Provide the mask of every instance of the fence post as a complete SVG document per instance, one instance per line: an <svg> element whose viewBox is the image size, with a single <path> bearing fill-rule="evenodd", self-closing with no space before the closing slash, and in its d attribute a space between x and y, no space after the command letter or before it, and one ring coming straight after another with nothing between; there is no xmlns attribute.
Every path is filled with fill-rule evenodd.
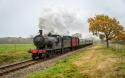
<svg viewBox="0 0 125 78"><path fill-rule="evenodd" d="M16 53L16 44L14 44L15 50Z"/></svg>

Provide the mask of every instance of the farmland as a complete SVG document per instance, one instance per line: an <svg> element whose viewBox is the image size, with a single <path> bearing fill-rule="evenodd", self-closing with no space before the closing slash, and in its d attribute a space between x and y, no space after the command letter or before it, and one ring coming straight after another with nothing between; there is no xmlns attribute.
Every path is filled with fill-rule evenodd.
<svg viewBox="0 0 125 78"><path fill-rule="evenodd" d="M31 57L30 53L27 52L27 49L28 51L31 47L32 49L35 48L33 44L0 44L0 65L7 64L15 62L20 61L27 59L29 59Z"/></svg>
<svg viewBox="0 0 125 78"><path fill-rule="evenodd" d="M119 53L118 51L113 49L114 48L107 48L102 44L96 44L91 47L80 49L79 52L71 56L59 61L58 63L53 66L48 68L45 70L38 71L30 74L26 77L29 78L125 78L125 52L119 50ZM122 45L121 49L123 47Z"/></svg>

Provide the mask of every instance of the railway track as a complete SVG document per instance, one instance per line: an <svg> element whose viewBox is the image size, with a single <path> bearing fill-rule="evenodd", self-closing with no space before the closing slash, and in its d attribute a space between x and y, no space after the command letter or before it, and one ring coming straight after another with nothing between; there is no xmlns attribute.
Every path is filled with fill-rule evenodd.
<svg viewBox="0 0 125 78"><path fill-rule="evenodd" d="M60 56L64 54L60 54L61 55L54 56L46 59L34 61L32 60L31 59L20 62L16 63L3 66L0 67L0 76L2 76L15 71L25 68L29 66L37 64L41 62L43 62L49 60L53 58L59 57ZM67 53L63 53L65 54Z"/></svg>
<svg viewBox="0 0 125 78"><path fill-rule="evenodd" d="M25 60L27 61L24 61L12 64L0 67L0 76L4 75L11 72L24 68L34 64L38 62L30 60L29 60Z"/></svg>
<svg viewBox="0 0 125 78"><path fill-rule="evenodd" d="M3 66L0 67L0 76L6 75L7 74L11 72L15 72L14 71L22 69L35 64L46 61L50 59L58 57L59 56L55 56L51 57L47 59L34 61L30 59L31 60L28 60L16 63ZM63 54L59 55L60 56Z"/></svg>
<svg viewBox="0 0 125 78"><path fill-rule="evenodd" d="M16 63L4 66L1 66L0 69L0 76L2 76L10 73L16 71L30 66L33 65L46 61L51 59L54 58L61 56L65 54L67 54L67 52L64 52L66 53L62 54L48 58L47 59L34 61L30 59L28 60ZM73 51L74 51L74 50L73 49ZM72 51L71 50L71 52L72 52Z"/></svg>

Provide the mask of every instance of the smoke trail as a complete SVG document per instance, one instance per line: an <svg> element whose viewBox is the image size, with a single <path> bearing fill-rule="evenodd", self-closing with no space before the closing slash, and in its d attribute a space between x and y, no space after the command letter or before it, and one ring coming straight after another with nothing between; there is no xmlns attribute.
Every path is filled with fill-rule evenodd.
<svg viewBox="0 0 125 78"><path fill-rule="evenodd" d="M76 33L80 33L82 32L83 34L84 29L84 25L83 20L82 20L79 18L78 18L76 13L69 12L63 9L54 9L48 8L43 10L39 19L39 28L44 30L44 33L48 33L48 32L52 31L61 35L65 35L70 34L70 35Z"/></svg>

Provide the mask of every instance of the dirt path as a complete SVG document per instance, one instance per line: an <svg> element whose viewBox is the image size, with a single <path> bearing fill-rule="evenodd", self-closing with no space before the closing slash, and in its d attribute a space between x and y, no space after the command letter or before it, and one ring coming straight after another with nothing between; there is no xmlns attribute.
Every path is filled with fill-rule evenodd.
<svg viewBox="0 0 125 78"><path fill-rule="evenodd" d="M101 47L103 46L95 46L91 48L90 48L84 52L83 56L78 59L77 61L73 62L73 64L77 66L78 70L79 70L81 71L79 72L84 74L86 78L122 78L124 77L119 77L117 70L118 69L114 66L118 63L119 63L121 58L119 57L115 54L111 53L111 50L110 50L103 48Z"/></svg>

